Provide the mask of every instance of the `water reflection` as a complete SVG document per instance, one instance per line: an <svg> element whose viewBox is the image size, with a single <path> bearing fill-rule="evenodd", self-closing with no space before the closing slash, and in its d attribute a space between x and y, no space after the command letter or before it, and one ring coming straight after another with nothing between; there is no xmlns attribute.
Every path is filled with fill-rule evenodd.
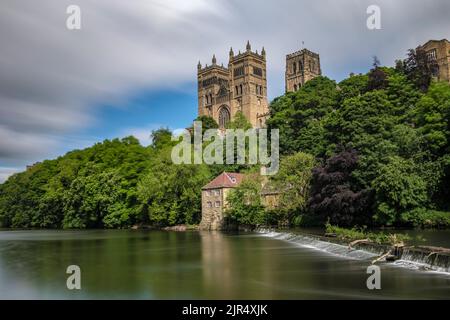
<svg viewBox="0 0 450 320"><path fill-rule="evenodd" d="M171 232L112 230L92 231L0 231L0 299L46 299L50 298L63 299L110 298L135 299L281 299L344 298L448 298L450 294L450 277L422 272L416 272L392 266L382 266L382 290L377 292L368 291L365 285L367 261L347 260L330 256L320 252L281 241L250 234L229 234L217 232ZM82 290L69 291L66 287L66 267L73 264L80 265L82 274Z"/></svg>

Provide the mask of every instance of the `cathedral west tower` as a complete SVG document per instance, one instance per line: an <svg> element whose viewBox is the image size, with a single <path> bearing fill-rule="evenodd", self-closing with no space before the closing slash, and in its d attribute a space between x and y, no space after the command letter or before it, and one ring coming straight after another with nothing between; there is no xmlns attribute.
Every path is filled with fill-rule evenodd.
<svg viewBox="0 0 450 320"><path fill-rule="evenodd" d="M269 109L267 95L266 54L264 47L260 54L256 51L252 52L250 43L248 41L245 52L236 54L230 48L228 66L218 65L215 55L213 56L211 65L203 67L199 61L198 68L198 116L204 115L209 116L215 119L221 129L225 129L227 125L234 117L237 111L241 111L253 128L261 128L265 126L265 122L269 114Z"/></svg>

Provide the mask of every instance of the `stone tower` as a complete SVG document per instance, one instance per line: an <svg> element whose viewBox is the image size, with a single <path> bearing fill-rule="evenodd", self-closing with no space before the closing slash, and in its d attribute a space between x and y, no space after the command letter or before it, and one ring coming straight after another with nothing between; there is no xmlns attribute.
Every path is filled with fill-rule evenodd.
<svg viewBox="0 0 450 320"><path fill-rule="evenodd" d="M319 54L310 51L306 49L302 49L302 50L286 55L286 65L285 78L286 92L294 92L298 90L308 81L316 77L321 75L321 71L320 60Z"/></svg>
<svg viewBox="0 0 450 320"><path fill-rule="evenodd" d="M416 48L419 50L424 50L426 54L428 62L436 66L434 71L434 75L438 81L443 81L450 82L450 43L446 38L441 40L431 40L427 42L423 45Z"/></svg>
<svg viewBox="0 0 450 320"><path fill-rule="evenodd" d="M265 121L269 114L267 95L266 60L266 53L264 47L260 53L252 51L250 43L248 41L245 52L236 54L231 47L229 54L229 62L227 68L222 65L217 65L216 56L212 57L212 65L203 67L199 61L198 67L198 114L210 116L215 119L221 129L225 128L229 121L231 121L237 112L241 111L254 128L260 128L265 126Z"/></svg>

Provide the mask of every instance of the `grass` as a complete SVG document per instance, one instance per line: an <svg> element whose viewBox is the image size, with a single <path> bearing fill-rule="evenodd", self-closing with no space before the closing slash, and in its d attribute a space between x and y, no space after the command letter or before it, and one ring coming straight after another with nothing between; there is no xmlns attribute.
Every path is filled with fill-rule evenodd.
<svg viewBox="0 0 450 320"><path fill-rule="evenodd" d="M404 243L412 239L408 235L387 233L381 232L378 233L368 232L365 227L360 228L358 227L348 228L344 228L332 225L328 221L325 226L327 234L334 234L339 239L347 241L353 241L358 240L367 239L371 242L379 244L394 245Z"/></svg>

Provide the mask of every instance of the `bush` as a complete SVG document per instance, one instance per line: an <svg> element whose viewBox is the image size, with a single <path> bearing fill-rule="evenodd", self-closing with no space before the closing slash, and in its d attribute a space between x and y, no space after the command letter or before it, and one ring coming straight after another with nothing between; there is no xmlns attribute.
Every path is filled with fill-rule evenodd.
<svg viewBox="0 0 450 320"><path fill-rule="evenodd" d="M405 212L401 216L401 220L405 225L410 226L424 228L446 228L450 227L450 212L435 211L423 208L418 208L413 210Z"/></svg>

